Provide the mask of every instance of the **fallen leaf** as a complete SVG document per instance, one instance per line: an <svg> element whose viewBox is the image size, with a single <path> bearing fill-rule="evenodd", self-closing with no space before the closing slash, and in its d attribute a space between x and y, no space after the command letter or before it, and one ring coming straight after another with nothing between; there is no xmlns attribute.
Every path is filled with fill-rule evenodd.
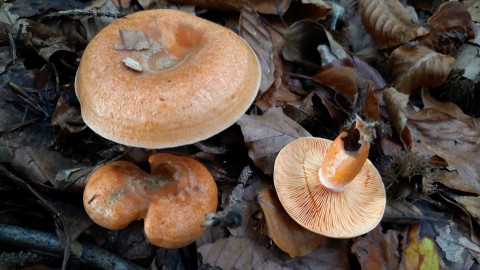
<svg viewBox="0 0 480 270"><path fill-rule="evenodd" d="M435 13L434 15L429 18L427 22L433 29L431 32L422 39L422 44L444 54L450 54L456 50L469 39L475 37L476 28L470 14L463 3L455 1L449 1L442 4Z"/></svg>
<svg viewBox="0 0 480 270"><path fill-rule="evenodd" d="M80 111L74 107L69 104L68 98L61 96L58 100L54 111L52 115L51 122L52 125L58 125L62 128L66 128L70 133L75 133L83 130L87 127L83 122Z"/></svg>
<svg viewBox="0 0 480 270"><path fill-rule="evenodd" d="M285 42L282 48L282 56L287 60L304 66L310 69L318 69L322 64L322 59L317 49L319 45L326 45L334 56L338 59L346 58L346 54L342 47L336 43L323 26L313 21L307 20L301 20L296 22L284 31Z"/></svg>
<svg viewBox="0 0 480 270"><path fill-rule="evenodd" d="M273 60L273 46L271 37L269 31L263 22L261 18L251 6L246 6L242 8L239 24L239 33L252 48L256 54L260 63L261 71L261 81L259 90L261 94L268 90L273 83L275 78L274 77L275 66Z"/></svg>
<svg viewBox="0 0 480 270"><path fill-rule="evenodd" d="M236 11L242 8L247 5L251 6L253 9L259 13L266 14L273 14L281 16L287 11L289 7L292 0L265 1L263 0L170 0L170 2L180 3L181 4L198 6L208 8L223 10L232 11Z"/></svg>
<svg viewBox="0 0 480 270"><path fill-rule="evenodd" d="M82 1L62 0L42 1L44 0L19 0L14 2L14 4L9 10L12 14L16 14L21 17L31 17L37 15L45 14L48 10L61 10L82 9L88 6L89 2Z"/></svg>
<svg viewBox="0 0 480 270"><path fill-rule="evenodd" d="M117 50L135 50L137 51L142 50L149 49L151 45L151 42L145 35L142 31L134 30L129 30L125 29L123 30L119 30L120 42L121 43L115 44L114 48Z"/></svg>
<svg viewBox="0 0 480 270"><path fill-rule="evenodd" d="M478 224L480 224L480 196L454 196L455 201L465 208L466 211L475 219Z"/></svg>
<svg viewBox="0 0 480 270"><path fill-rule="evenodd" d="M459 108L454 104L449 102L443 102L442 107L438 104L434 107L428 107L416 112L407 112L407 125L411 131L417 143L427 148L428 150L442 158L448 163L448 169L453 172L442 174L444 175L437 180L450 188L473 193L480 194L480 137L479 128L474 119L463 114ZM423 100L429 100L428 96L424 95ZM431 101L425 104L432 103Z"/></svg>
<svg viewBox="0 0 480 270"><path fill-rule="evenodd" d="M305 256L313 252L326 238L322 235L316 234L304 228L294 221L287 213L282 206L274 190L270 188L264 188L257 197L264 214L266 221L269 235L279 248L290 255L290 257L294 258L298 256Z"/></svg>
<svg viewBox="0 0 480 270"><path fill-rule="evenodd" d="M400 233L394 230L389 230L383 233L380 224L377 227L362 237L355 238L352 247L352 251L357 257L361 265L362 269L397 269L400 262L400 254L398 250Z"/></svg>
<svg viewBox="0 0 480 270"><path fill-rule="evenodd" d="M401 46L393 51L388 60L389 69L395 77L394 85L397 90L403 93L408 94L421 87L436 87L442 84L447 77L455 60L453 57L435 52L424 46L415 45L411 47Z"/></svg>
<svg viewBox="0 0 480 270"><path fill-rule="evenodd" d="M420 36L427 34L428 30L419 25L412 23L410 15L406 8L397 0L359 0L358 3L360 13L364 24L369 33L374 37L377 48L382 49L389 48L402 43L410 41Z"/></svg>
<svg viewBox="0 0 480 270"><path fill-rule="evenodd" d="M471 269L471 266L475 263L472 257L469 253L470 250L476 253L480 253L480 249L478 245L472 242L464 236L459 230L458 226L450 220L449 224L442 226L437 229L438 233L435 240L440 250L445 254L444 258L456 267L451 268L458 269Z"/></svg>
<svg viewBox="0 0 480 270"><path fill-rule="evenodd" d="M414 270L419 269L423 270L436 269L440 269L440 259L434 241L427 237L420 238L419 234L420 226L415 225L410 228L408 235L408 240L404 242L407 244L403 247L402 265L402 269L409 270Z"/></svg>
<svg viewBox="0 0 480 270"><path fill-rule="evenodd" d="M413 138L411 133L409 129L406 125L407 120L406 115L406 109L409 97L405 94L398 92L394 87L390 87L383 90L383 98L385 105L386 110L390 119L390 123L393 127L399 136L402 142L405 149L411 150L413 146Z"/></svg>
<svg viewBox="0 0 480 270"><path fill-rule="evenodd" d="M212 267L217 267L224 270L237 269L266 269L268 270L283 269L275 260L273 253L248 238L235 237L231 237L218 240L211 244L204 245L198 248L199 254L200 252L202 264Z"/></svg>
<svg viewBox="0 0 480 270"><path fill-rule="evenodd" d="M285 145L298 138L311 136L304 128L284 114L281 108L274 108L269 110L260 116L256 115L245 115L236 122L240 125L245 142L249 150L248 153L254 164L266 174L272 174L275 160L278 153Z"/></svg>

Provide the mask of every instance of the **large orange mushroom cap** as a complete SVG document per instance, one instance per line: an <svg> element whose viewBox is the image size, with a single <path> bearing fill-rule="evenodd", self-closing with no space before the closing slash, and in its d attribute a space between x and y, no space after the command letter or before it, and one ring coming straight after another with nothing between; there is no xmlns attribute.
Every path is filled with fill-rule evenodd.
<svg viewBox="0 0 480 270"><path fill-rule="evenodd" d="M205 220L205 214L216 211L218 201L217 196L217 187L211 174L201 163L191 158L162 153L150 156L151 175L145 172L130 162L122 161L114 161L100 167L89 178L84 191L83 198L84 207L87 213L94 222L103 227L114 230L122 229L129 225L132 221L143 218L145 235L152 244L167 248L177 248L185 246L196 240L206 229L200 226Z"/></svg>
<svg viewBox="0 0 480 270"><path fill-rule="evenodd" d="M76 91L81 107L82 116L86 124L99 135L116 142L132 146L148 148L160 148L171 147L193 143L210 137L232 125L250 106L257 94L261 73L258 60L254 52L242 38L229 29L181 11L162 9L137 12L115 21L103 29L93 38L84 51L76 77ZM119 49L122 39L120 30L134 30L142 33L148 42L138 49ZM131 59L139 65L141 72L133 70L124 64L125 59Z"/></svg>
<svg viewBox="0 0 480 270"><path fill-rule="evenodd" d="M298 139L285 146L277 156L274 168L274 183L279 198L287 213L298 223L307 229L316 233L335 238L349 238L363 234L373 229L380 221L384 213L386 202L385 187L377 170L369 160L365 162L360 171L350 183L339 190L333 190L322 185L319 177L319 173L327 151L333 142L327 139L306 137Z"/></svg>

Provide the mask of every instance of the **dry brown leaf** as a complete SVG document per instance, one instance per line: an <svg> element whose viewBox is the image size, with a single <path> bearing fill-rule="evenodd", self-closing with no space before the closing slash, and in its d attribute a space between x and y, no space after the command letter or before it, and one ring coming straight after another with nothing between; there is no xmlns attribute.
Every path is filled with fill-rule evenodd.
<svg viewBox="0 0 480 270"><path fill-rule="evenodd" d="M260 17L253 8L249 6L242 7L239 24L240 34L252 48L256 54L260 63L261 71L261 75L260 92L261 94L268 90L273 83L275 78L274 77L275 66L273 62L273 48L272 39L269 31Z"/></svg>
<svg viewBox="0 0 480 270"><path fill-rule="evenodd" d="M402 93L409 94L421 87L436 87L442 84L446 79L455 60L453 57L435 52L424 46L417 46L419 45L410 47L401 46L393 51L388 60L388 67L395 77L395 88Z"/></svg>
<svg viewBox="0 0 480 270"><path fill-rule="evenodd" d="M330 53L338 59L346 58L346 53L342 47L332 38L322 25L310 20L300 20L291 25L284 33L285 42L282 48L282 56L287 60L304 66L311 69L319 69L323 61L317 48L320 45L326 45L329 49Z"/></svg>
<svg viewBox="0 0 480 270"><path fill-rule="evenodd" d="M459 108L455 104L448 102L434 102L429 95L424 94L422 98L427 107L417 112L407 112L407 125L410 129L417 143L423 146L433 153L444 159L448 164L448 169L455 172L445 173L438 181L451 188L480 195L480 134L478 125L474 119L463 114Z"/></svg>
<svg viewBox="0 0 480 270"><path fill-rule="evenodd" d="M32 182L42 184L49 183L56 186L55 178L58 172L62 169L72 165L72 161L63 157L59 152L54 151L44 148L25 146L16 149L13 162L12 164L15 169Z"/></svg>
<svg viewBox="0 0 480 270"><path fill-rule="evenodd" d="M385 105L386 109L390 119L390 123L393 127L399 136L402 142L405 149L411 150L413 146L413 139L412 135L410 131L406 125L407 118L406 117L406 109L409 97L405 94L398 92L394 87L388 87L383 92L383 98Z"/></svg>
<svg viewBox="0 0 480 270"><path fill-rule="evenodd" d="M312 136L304 128L284 114L281 108L273 108L266 112L262 116L254 115L245 115L236 122L240 125L245 142L249 150L248 153L254 164L266 174L272 174L274 162L278 153L285 145L298 138Z"/></svg>
<svg viewBox="0 0 480 270"><path fill-rule="evenodd" d="M326 239L325 237L314 233L304 228L294 221L287 213L282 206L274 190L270 188L264 188L257 197L264 214L266 221L269 235L278 247L290 255L290 257L294 258L298 256L305 256L311 253Z"/></svg>
<svg viewBox="0 0 480 270"><path fill-rule="evenodd" d="M83 130L87 127L83 122L80 111L76 108L70 105L68 101L65 97L61 96L58 100L54 111L51 120L51 125L58 125L62 128L66 128L70 133L75 133Z"/></svg>
<svg viewBox="0 0 480 270"><path fill-rule="evenodd" d="M238 269L265 269L270 270L283 269L275 260L273 253L248 238L235 237L231 237L218 240L211 244L204 245L198 248L198 252L200 253L202 263L211 267L216 267L223 270Z"/></svg>
<svg viewBox="0 0 480 270"><path fill-rule="evenodd" d="M259 13L266 14L270 14L283 15L288 9L292 0L278 0L274 1L256 0L170 0L168 1L187 5L191 5L209 8L223 10L232 11L236 11L242 8L247 5L251 6L255 10Z"/></svg>
<svg viewBox="0 0 480 270"><path fill-rule="evenodd" d="M356 255L361 265L362 269L397 269L400 262L400 255L398 251L399 243L399 232L393 230L389 230L385 233L382 233L382 229L380 225L362 237L355 238L352 248L352 252Z"/></svg>
<svg viewBox="0 0 480 270"><path fill-rule="evenodd" d="M451 54L469 39L475 37L475 25L470 14L463 3L455 1L450 1L442 4L433 16L430 17L427 22L433 29L431 32L422 39L422 44L439 52L446 54Z"/></svg>
<svg viewBox="0 0 480 270"><path fill-rule="evenodd" d="M377 48L382 49L388 48L406 42L410 41L420 36L427 34L428 30L419 25L412 23L410 15L406 8L397 0L359 0L358 3L360 13L364 24L370 34L374 37Z"/></svg>

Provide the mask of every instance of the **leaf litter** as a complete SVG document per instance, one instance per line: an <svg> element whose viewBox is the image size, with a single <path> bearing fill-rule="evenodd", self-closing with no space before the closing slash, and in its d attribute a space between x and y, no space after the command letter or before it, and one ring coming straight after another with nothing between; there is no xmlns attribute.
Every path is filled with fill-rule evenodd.
<svg viewBox="0 0 480 270"><path fill-rule="evenodd" d="M72 257L82 258L86 242L123 257L145 268L193 267L229 269L347 269L351 268L374 269L464 269L479 268L480 252L477 230L480 225L479 203L480 187L480 139L478 95L478 1L449 2L431 1L408 2L395 0L356 1L171 1L48 1L16 1L0 4L0 145L0 204L2 208L2 222L45 231L60 242L60 257L26 247L11 245L0 256L20 250L39 254L30 266L47 265L54 268L71 266L83 268L93 262L72 260ZM147 244L139 221L121 231L110 231L94 226L82 209L81 194L87 175L99 165L115 159L125 159L145 167L146 158L151 151L123 146L104 140L87 128L82 119L74 88L75 73L84 48L100 29L115 19L142 9L173 8L186 11L231 28L248 42L260 60L262 79L259 95L247 113L233 126L210 140L170 150L195 157L207 166L217 182L222 203L216 214L221 226L211 227L193 245L177 250L164 250ZM381 133L369 155L378 168L390 170L386 184L396 183L390 190L384 218L379 226L365 235L347 240L325 238L307 231L290 219L277 201L272 179L275 157L285 145L297 138L314 136L333 139L355 109L356 96L360 93L368 93L363 112L365 116L393 129L392 133ZM136 29L123 29L120 34L123 38L116 48L122 50L143 50L150 46L150 39ZM239 212L240 222L236 228L226 218L230 212ZM118 256L113 262L124 263Z"/></svg>

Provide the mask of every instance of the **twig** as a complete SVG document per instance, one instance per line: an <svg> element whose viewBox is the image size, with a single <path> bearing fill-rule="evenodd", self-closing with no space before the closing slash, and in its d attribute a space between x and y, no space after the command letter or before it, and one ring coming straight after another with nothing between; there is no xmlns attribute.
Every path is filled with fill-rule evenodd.
<svg viewBox="0 0 480 270"><path fill-rule="evenodd" d="M125 16L126 15L122 12L98 12L95 10L89 10L76 9L72 10L66 10L62 11L54 12L44 15L44 18L62 17L71 16L91 16L108 17L112 17L117 18Z"/></svg>
<svg viewBox="0 0 480 270"><path fill-rule="evenodd" d="M60 255L64 252L64 248L55 234L28 229L12 225L0 224L0 242L22 247L33 248L50 252L55 253ZM116 255L98 247L88 243L82 242L81 245L82 252L80 258L87 264L103 269L144 269L139 266L128 261Z"/></svg>

